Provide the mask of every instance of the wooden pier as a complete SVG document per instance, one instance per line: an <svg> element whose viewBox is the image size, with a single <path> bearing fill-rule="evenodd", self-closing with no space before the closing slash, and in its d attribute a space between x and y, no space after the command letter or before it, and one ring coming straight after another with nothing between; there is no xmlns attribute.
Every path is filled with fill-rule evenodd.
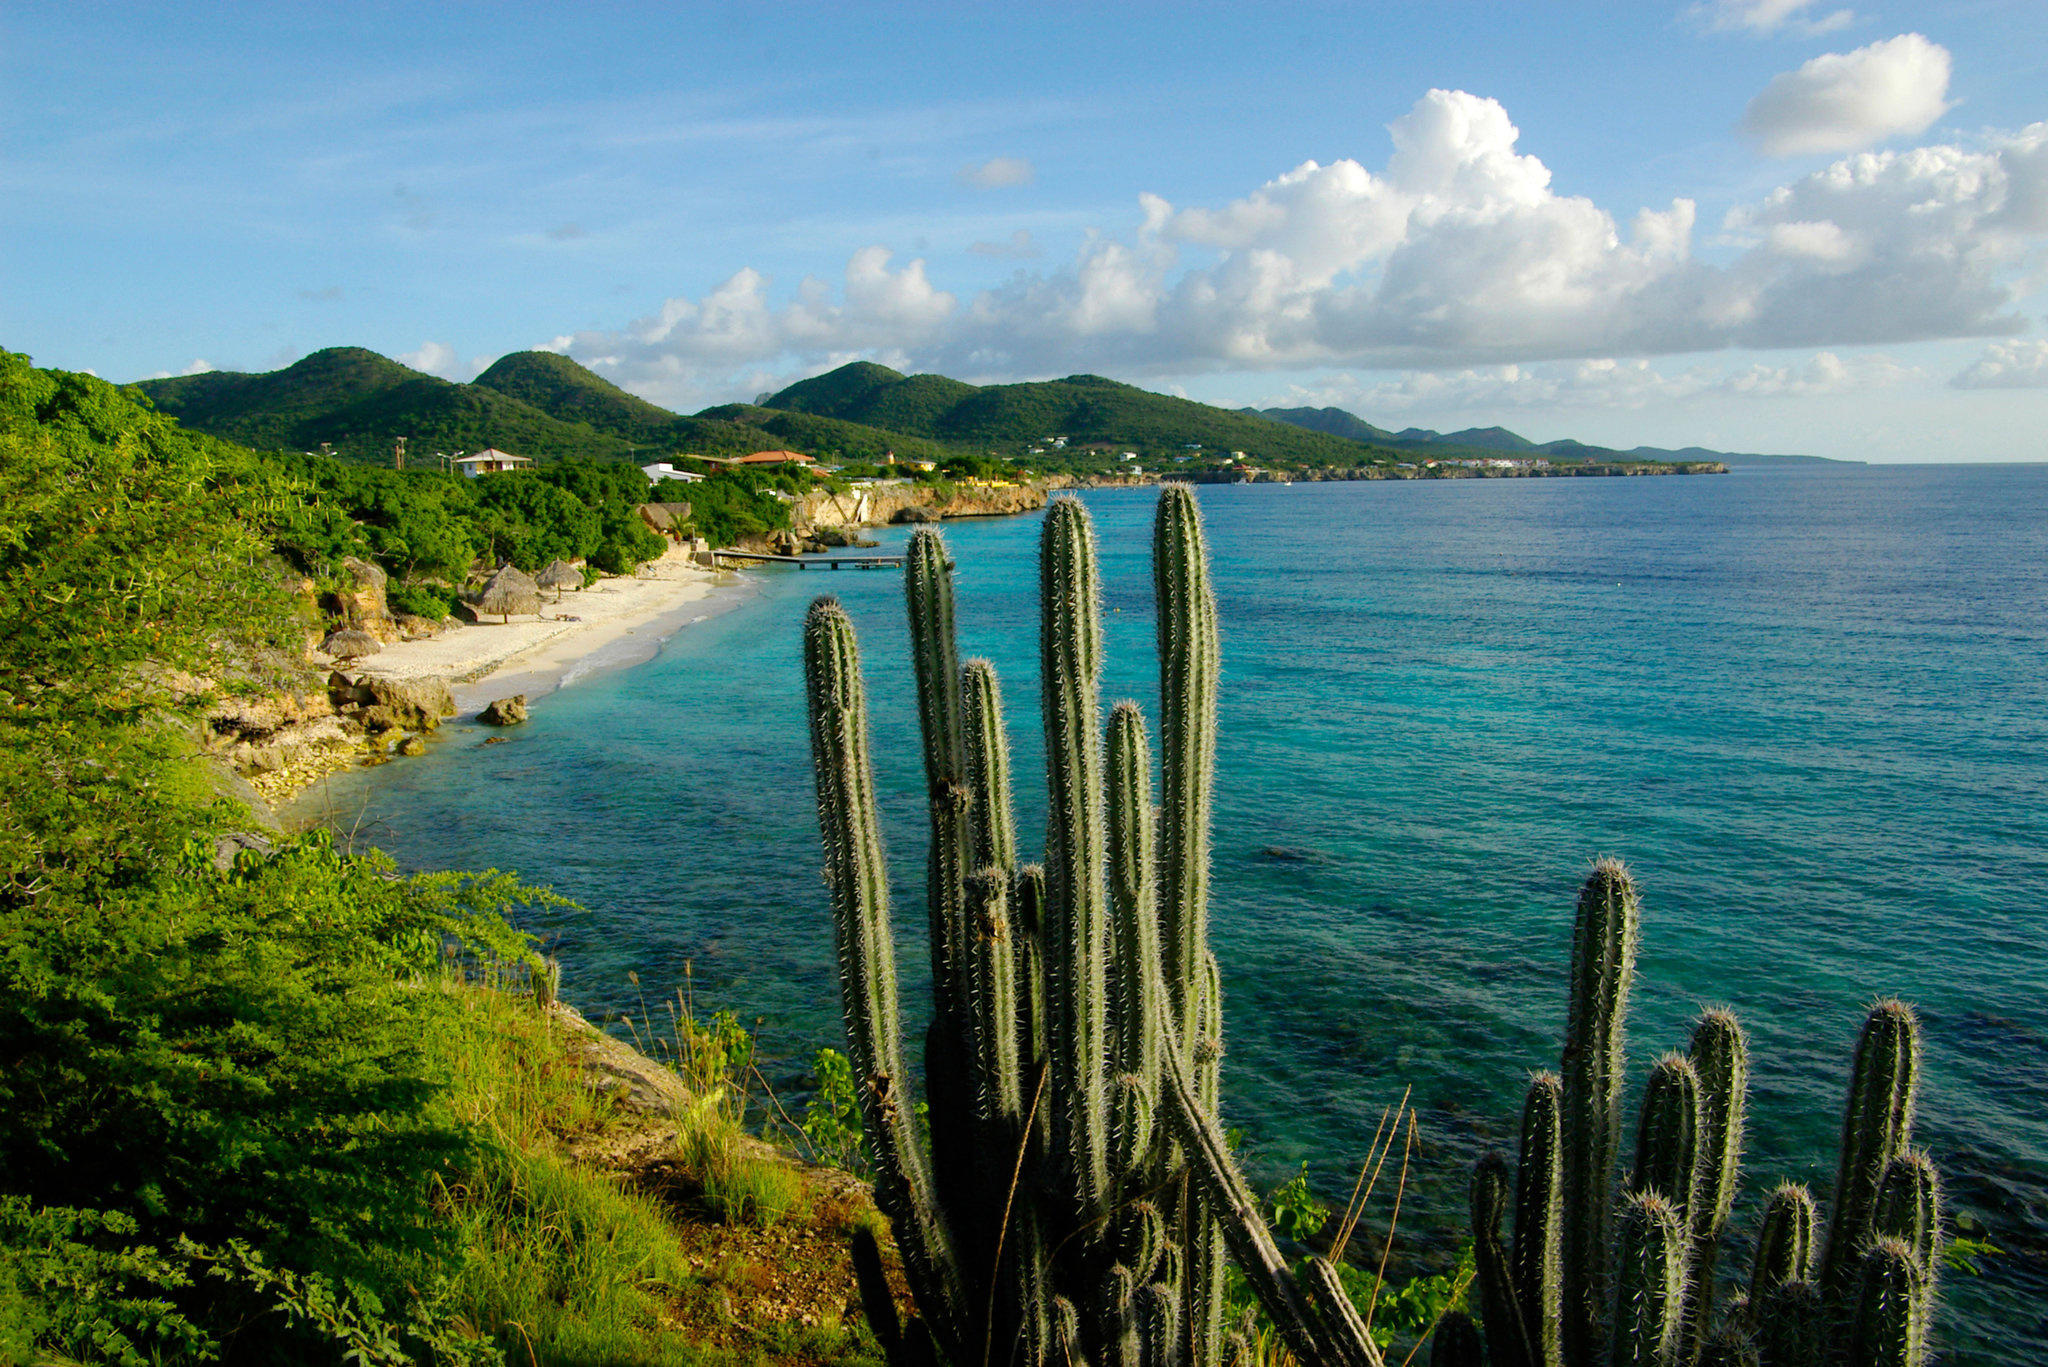
<svg viewBox="0 0 2048 1367"><path fill-rule="evenodd" d="M845 567L860 569L901 568L903 556L794 556L720 549L712 552L717 562L731 561L795 565L801 570L813 568L828 568L835 571Z"/></svg>

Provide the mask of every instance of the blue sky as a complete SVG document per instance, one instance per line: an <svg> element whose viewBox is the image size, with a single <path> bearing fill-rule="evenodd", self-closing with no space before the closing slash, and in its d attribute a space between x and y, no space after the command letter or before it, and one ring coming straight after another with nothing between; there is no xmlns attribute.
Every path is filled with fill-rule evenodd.
<svg viewBox="0 0 2048 1367"><path fill-rule="evenodd" d="M1902 5L1756 0L1586 5L984 6L56 5L9 1L0 19L0 346L121 380L200 367L271 370L325 345L361 344L457 380L513 349L557 347L635 391L682 411L752 395L859 356L991 382L1093 371L1219 404L1339 404L1387 427L1505 424L1529 436L1910 460L2048 458L2048 7L2034 0Z"/></svg>

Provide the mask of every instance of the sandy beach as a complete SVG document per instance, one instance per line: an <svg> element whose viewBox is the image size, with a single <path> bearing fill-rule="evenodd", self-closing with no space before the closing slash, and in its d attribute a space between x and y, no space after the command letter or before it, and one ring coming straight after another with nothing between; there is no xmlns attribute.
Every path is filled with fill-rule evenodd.
<svg viewBox="0 0 2048 1367"><path fill-rule="evenodd" d="M494 699L524 693L531 700L595 672L637 664L655 655L661 641L683 627L736 605L748 595L747 581L741 572L708 570L689 563L682 551L673 549L661 559L642 566L635 576L604 579L585 589L564 591L557 603L545 595L540 616L514 616L509 624L488 622L451 627L431 639L390 644L379 653L346 666L356 673L398 680L437 677L448 679L461 712L472 713Z"/></svg>

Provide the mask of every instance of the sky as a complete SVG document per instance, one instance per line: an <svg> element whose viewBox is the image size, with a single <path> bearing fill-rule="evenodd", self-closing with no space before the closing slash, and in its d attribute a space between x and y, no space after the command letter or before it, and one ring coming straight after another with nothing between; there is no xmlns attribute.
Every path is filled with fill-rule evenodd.
<svg viewBox="0 0 2048 1367"><path fill-rule="evenodd" d="M1225 406L1338 406L1388 428L1504 425L1533 439L1814 454L1877 461L2048 461L2048 5L2039 0L1846 4L1823 0L1633 0L1596 4L969 5L79 4L0 4L0 347L119 381L206 369L273 370L327 345L362 345L457 381L517 349L558 349L632 391L681 412L754 396L857 358L986 383L1093 373Z"/></svg>

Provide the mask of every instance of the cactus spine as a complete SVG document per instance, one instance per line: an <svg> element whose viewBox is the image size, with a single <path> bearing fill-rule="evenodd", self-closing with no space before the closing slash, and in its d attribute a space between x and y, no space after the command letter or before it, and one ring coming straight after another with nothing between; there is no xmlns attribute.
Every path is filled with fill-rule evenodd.
<svg viewBox="0 0 2048 1367"><path fill-rule="evenodd" d="M1859 1269L1860 1285L1847 1360L1848 1367L1917 1367L1924 1359L1928 1297L1914 1251L1901 1241L1881 1235L1866 1253Z"/></svg>
<svg viewBox="0 0 2048 1367"><path fill-rule="evenodd" d="M1626 1009L1639 938L1640 905L1630 874L1617 860L1598 862L1579 896L1574 940L1571 992L1561 1070L1565 1221L1562 1339L1567 1362L1588 1364L1601 1354L1609 1289L1614 1176L1620 1139Z"/></svg>

